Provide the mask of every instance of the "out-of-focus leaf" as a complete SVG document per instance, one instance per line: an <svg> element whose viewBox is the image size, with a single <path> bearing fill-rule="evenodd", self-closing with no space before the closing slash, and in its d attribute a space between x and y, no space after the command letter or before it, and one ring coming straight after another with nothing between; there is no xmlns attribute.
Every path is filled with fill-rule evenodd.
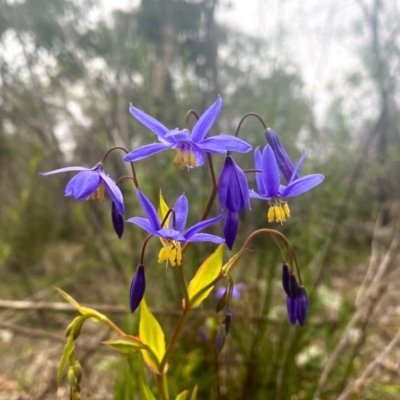
<svg viewBox="0 0 400 400"><path fill-rule="evenodd" d="M165 345L165 337L160 325L147 306L144 298L140 305L140 311L139 334L140 340L152 350L153 356L147 349L142 349L143 356L146 363L154 372L158 373L163 372L159 370L159 365L165 353L166 348Z"/></svg>
<svg viewBox="0 0 400 400"><path fill-rule="evenodd" d="M162 223L169 210L169 208L164 199L162 195L162 192L160 187L159 196L159 201L158 216L159 214L160 222ZM169 228L169 221L171 217L171 214L170 214L164 224L163 227L167 228L168 226Z"/></svg>
<svg viewBox="0 0 400 400"><path fill-rule="evenodd" d="M56 380L58 384L61 379L67 363L70 357L74 350L74 340L72 335L71 334L68 338L66 343L64 349L60 362L59 368Z"/></svg>
<svg viewBox="0 0 400 400"><path fill-rule="evenodd" d="M249 251L250 250L245 248L243 249L242 249L227 261L222 267L222 272L224 275L228 274L230 270L239 260L245 251Z"/></svg>
<svg viewBox="0 0 400 400"><path fill-rule="evenodd" d="M212 290L214 286L212 286L200 294L199 294L205 287L211 283L218 277L221 272L222 263L223 259L223 246L225 245L220 245L203 263L199 268L196 273L194 277L189 284L188 291L190 303L190 307L193 308L198 307L201 303L209 294Z"/></svg>
<svg viewBox="0 0 400 400"><path fill-rule="evenodd" d="M96 320L103 321L107 321L108 319L106 316L93 309L87 307L83 307L74 299L65 292L59 288L55 287L55 288L64 299L66 300L73 306L83 315L87 316Z"/></svg>
<svg viewBox="0 0 400 400"><path fill-rule="evenodd" d="M187 396L188 396L189 392L190 391L186 390L177 395L176 399L174 400L186 400Z"/></svg>
<svg viewBox="0 0 400 400"><path fill-rule="evenodd" d="M123 353L127 354L135 352L143 348L143 344L141 340L137 337L128 335L124 336L121 336L104 341L102 343L107 345Z"/></svg>
<svg viewBox="0 0 400 400"><path fill-rule="evenodd" d="M156 400L149 387L142 377L139 380L140 390L142 399L145 400Z"/></svg>
<svg viewBox="0 0 400 400"><path fill-rule="evenodd" d="M197 400L197 395L198 387L197 383L194 387L190 400Z"/></svg>

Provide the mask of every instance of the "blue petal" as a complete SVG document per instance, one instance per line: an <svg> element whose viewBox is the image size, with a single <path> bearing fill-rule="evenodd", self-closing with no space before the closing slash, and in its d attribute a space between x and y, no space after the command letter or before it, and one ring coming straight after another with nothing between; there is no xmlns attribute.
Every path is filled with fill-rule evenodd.
<svg viewBox="0 0 400 400"><path fill-rule="evenodd" d="M274 153L280 170L288 183L293 175L296 180L298 178L297 173L293 174L294 167L287 153L283 147L276 133L272 129L268 128L265 133L266 138L268 143L271 147Z"/></svg>
<svg viewBox="0 0 400 400"><path fill-rule="evenodd" d="M186 239L184 235L180 232L174 229L170 228L163 228L157 231L157 236L167 239L172 240L176 240L182 242L186 242Z"/></svg>
<svg viewBox="0 0 400 400"><path fill-rule="evenodd" d="M150 223L149 220L141 217L135 217L128 219L126 222L132 223L140 227L145 230L149 233L153 235L158 236L157 232Z"/></svg>
<svg viewBox="0 0 400 400"><path fill-rule="evenodd" d="M205 161L205 153L203 151L194 149L193 151L195 158L196 162L196 166L199 167L203 165Z"/></svg>
<svg viewBox="0 0 400 400"><path fill-rule="evenodd" d="M97 171L87 170L89 171L84 171L78 174L71 179L67 185L65 191L65 196L71 196L78 200L83 200L90 196L99 186L101 181L101 177Z"/></svg>
<svg viewBox="0 0 400 400"><path fill-rule="evenodd" d="M167 138L171 143L180 141L191 142L192 140L190 133L187 129L181 130L176 129L174 130L170 130L166 136L166 140Z"/></svg>
<svg viewBox="0 0 400 400"><path fill-rule="evenodd" d="M104 182L106 189L114 203L116 207L119 214L122 215L124 214L124 207L123 198L122 194L120 190L113 179L106 175L101 167L99 170L99 173Z"/></svg>
<svg viewBox="0 0 400 400"><path fill-rule="evenodd" d="M229 157L226 157L225 160L224 165L219 178L218 183L218 197L220 205L223 210L226 208L229 188L231 177L232 170L231 169L231 165L233 160Z"/></svg>
<svg viewBox="0 0 400 400"><path fill-rule="evenodd" d="M198 121L197 121L192 130L192 139L194 142L198 142L202 140L206 135L208 133L219 114L221 110L222 104L222 99L219 94L216 102L209 107L202 115Z"/></svg>
<svg viewBox="0 0 400 400"><path fill-rule="evenodd" d="M220 154L228 151L232 151L241 153L245 153L249 152L252 148L248 143L241 139L231 135L222 134L210 137L201 141L197 142L197 147L202 150L211 153L216 153Z"/></svg>
<svg viewBox="0 0 400 400"><path fill-rule="evenodd" d="M239 220L236 212L230 212L228 211L226 216L225 218L223 230L226 243L230 251L231 250L232 250L237 234L239 225Z"/></svg>
<svg viewBox="0 0 400 400"><path fill-rule="evenodd" d="M262 172L256 172L255 174L257 186L259 191L262 196L266 196L266 190L264 185L263 176ZM262 157L259 146L255 149L254 156L254 161L255 169L263 171L262 170Z"/></svg>
<svg viewBox="0 0 400 400"><path fill-rule="evenodd" d="M158 136L162 138L169 132L169 129L167 128L162 124L154 118L142 111L134 107L130 103L129 109L130 113L143 125L149 129L153 132Z"/></svg>
<svg viewBox="0 0 400 400"><path fill-rule="evenodd" d="M311 174L313 175L308 175L300 178L296 180L286 187L283 191L281 195L283 197L291 197L299 195L306 192L310 190L321 183L324 179L324 175L320 174Z"/></svg>
<svg viewBox="0 0 400 400"><path fill-rule="evenodd" d="M153 227L154 231L157 231L161 229L161 225L158 214L155 208L147 197L143 194L139 188L138 188L136 192L137 192L137 196L142 207L142 208L146 215L152 227Z"/></svg>
<svg viewBox="0 0 400 400"><path fill-rule="evenodd" d="M183 193L183 195L179 197L175 203L174 207L175 215L175 227L177 231L183 232L184 229L186 224L188 213L188 201L185 195ZM174 221L174 216L171 216L170 221L170 226L171 228Z"/></svg>
<svg viewBox="0 0 400 400"><path fill-rule="evenodd" d="M257 193L253 190L249 190L249 197L252 198L258 199L261 200L267 200L267 201L271 199L271 197L266 196L262 196Z"/></svg>
<svg viewBox="0 0 400 400"><path fill-rule="evenodd" d="M133 162L138 161L152 155L160 152L173 146L173 144L161 143L154 143L152 144L146 145L138 148L129 153L125 156L124 156L123 160L127 162Z"/></svg>
<svg viewBox="0 0 400 400"><path fill-rule="evenodd" d="M296 309L297 319L299 322L301 326L303 326L306 320L308 312L308 306L309 308L307 294L304 287L299 287L299 292L298 296L296 300L297 304Z"/></svg>
<svg viewBox="0 0 400 400"><path fill-rule="evenodd" d="M300 169L303 163L306 156L306 153L304 149L302 152L302 154L298 162L294 168L293 172L290 179L288 183L290 184L291 183L296 179L298 179L298 172Z"/></svg>
<svg viewBox="0 0 400 400"><path fill-rule="evenodd" d="M226 241L222 238L215 235L203 233L199 233L189 237L191 238L186 241L191 242L210 242L218 244L224 244L225 242Z"/></svg>
<svg viewBox="0 0 400 400"><path fill-rule="evenodd" d="M219 221L224 217L224 213L221 213L220 215L214 218L208 219L204 221L201 221L190 228L184 233L185 238L188 240L195 234L201 230L206 228L206 227L210 226Z"/></svg>
<svg viewBox="0 0 400 400"><path fill-rule="evenodd" d="M39 173L40 175L45 176L61 173L71 171L91 171L98 167L97 166L96 164L96 166L90 169L82 167L76 166L66 167L59 169L58 169L43 173Z"/></svg>
<svg viewBox="0 0 400 400"><path fill-rule="evenodd" d="M139 264L132 279L130 287L130 309L132 314L136 310L140 303L144 295L146 283L145 279L145 275L144 266Z"/></svg>
<svg viewBox="0 0 400 400"><path fill-rule="evenodd" d="M240 298L241 294L241 292L240 292L245 285L242 283L238 283L233 286L232 294L232 298Z"/></svg>
<svg viewBox="0 0 400 400"><path fill-rule="evenodd" d="M279 171L275 156L273 151L268 144L264 149L262 155L262 169L263 173L264 187L266 191L266 196L271 197L277 196L279 191L280 179Z"/></svg>

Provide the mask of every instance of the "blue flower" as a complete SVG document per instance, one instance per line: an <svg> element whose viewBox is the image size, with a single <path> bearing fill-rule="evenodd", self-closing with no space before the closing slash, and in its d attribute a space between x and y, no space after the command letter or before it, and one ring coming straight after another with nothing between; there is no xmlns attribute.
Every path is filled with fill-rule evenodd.
<svg viewBox="0 0 400 400"><path fill-rule="evenodd" d="M290 210L286 201L282 200L284 198L297 196L310 190L321 183L324 179L323 174L313 174L301 177L296 179L297 174L305 158L306 153L303 151L301 158L295 166L287 186L281 185L279 169L275 155L270 145L266 145L261 155L259 147L254 152L255 169L263 171L256 173L256 181L259 193L250 190L249 194L251 198L255 198L270 201L270 208L268 212L268 222L286 222L286 217L290 217ZM274 198L274 203L271 202Z"/></svg>
<svg viewBox="0 0 400 400"><path fill-rule="evenodd" d="M232 298L238 299L241 295L241 290L243 289L244 285L244 283L236 283L238 284L234 284L232 291ZM223 296L227 289L224 287L220 287L216 290L215 294L215 298L218 300Z"/></svg>
<svg viewBox="0 0 400 400"><path fill-rule="evenodd" d="M222 210L226 210L223 230L226 243L231 251L238 231L239 221L237 213L242 211L244 207L250 208L250 204L248 184L246 176L242 169L234 161L231 156L227 156L218 183L218 197Z"/></svg>
<svg viewBox="0 0 400 400"><path fill-rule="evenodd" d="M147 219L140 217L135 217L131 218L126 221L136 224L151 234L160 238L164 245L159 254L159 263L169 260L172 266L180 265L182 258L181 243L192 242L211 242L219 244L225 243L224 239L214 235L198 232L219 221L223 218L223 213L214 218L202 221L185 230L188 213L188 200L184 194L178 198L175 204L169 220L168 227L162 228L159 216L155 208L146 196L145 196L138 187L137 192L137 196Z"/></svg>
<svg viewBox="0 0 400 400"><path fill-rule="evenodd" d="M122 193L114 181L114 180L104 173L103 163L98 163L91 169L76 166L63 168L44 173L40 173L40 175L46 176L71 171L82 171L72 178L67 185L64 192L65 196L71 196L78 200L85 200L94 199L97 190L97 197L101 202L104 198L105 189L106 189L115 205L117 211L120 215L124 215L124 206Z"/></svg>
<svg viewBox="0 0 400 400"><path fill-rule="evenodd" d="M265 133L266 138L268 143L271 147L275 155L277 162L279 168L285 178L288 184L294 172L294 166L290 158L285 150L282 145L279 138L276 133L272 129L268 128ZM295 174L294 179L298 179L297 173Z"/></svg>
<svg viewBox="0 0 400 400"><path fill-rule="evenodd" d="M124 230L124 220L122 216L118 213L116 206L114 202L112 202L111 217L114 230L119 238L121 238L123 234Z"/></svg>
<svg viewBox="0 0 400 400"><path fill-rule="evenodd" d="M191 133L187 129L181 130L177 129L171 130L152 117L140 110L130 105L130 112L141 124L148 128L157 135L159 142L143 146L132 151L124 157L124 161L129 162L134 162L167 149L175 149L176 155L172 165L178 166L182 169L185 167L190 168L201 166L205 160L205 153L224 153L228 151L233 151L245 153L251 150L251 146L246 142L234 136L223 134L207 138L205 137L221 111L222 100L219 95L216 102L207 109L194 126Z"/></svg>

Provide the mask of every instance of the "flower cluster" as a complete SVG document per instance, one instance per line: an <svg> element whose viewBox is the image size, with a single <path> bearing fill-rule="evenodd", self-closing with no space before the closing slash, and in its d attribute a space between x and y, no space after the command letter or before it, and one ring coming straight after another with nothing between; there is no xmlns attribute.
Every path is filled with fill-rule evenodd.
<svg viewBox="0 0 400 400"><path fill-rule="evenodd" d="M214 196L207 206L205 214L197 223L186 229L189 209L188 201L185 194L180 195L171 209L167 206L160 191L160 204L158 212L149 198L145 196L134 177L137 198L146 218L137 216L127 219L127 222L137 225L152 236L160 239L162 246L158 256L159 263L167 262L173 266L182 267L183 245L194 242L209 242L217 244L226 244L231 251L237 236L239 225L239 215L245 208L250 210L250 198L269 201L267 217L269 223L276 222L282 224L290 217L290 209L286 199L305 193L321 183L324 178L322 174L313 174L300 177L299 172L305 158L305 150L296 165L293 164L275 132L268 128L265 133L267 143L261 151L259 146L254 150L254 170L243 171L233 159L231 152L246 153L250 152L253 146L234 135L223 134L206 137L221 111L222 100L219 95L217 99L199 118L190 132L187 128L181 129L169 129L156 119L130 104L129 110L133 117L157 136L158 142L144 145L124 155L124 161L134 163L168 149L175 150L175 156L171 164L182 169L192 169L203 165L208 154L225 154L225 161L218 180L213 187ZM102 160L92 168L74 167L67 167L44 173L45 176L70 171L80 171L68 183L65 190L65 196L71 196L78 200L98 198L102 202L106 190L111 198L111 218L114 229L120 239L124 231L124 204L122 194L115 181L105 173ZM296 279L285 263L283 270L283 286L287 295L287 306L290 322L304 324L307 315L308 301L304 287L298 285ZM146 283L142 250L142 257L131 281L130 294L130 308L133 313L143 299ZM224 218L223 231L224 238L201 231L217 223ZM207 219L217 190L220 212L217 216ZM254 173L257 190L249 189L247 173ZM286 185L281 184L281 173L286 181ZM231 297L238 297L234 287Z"/></svg>

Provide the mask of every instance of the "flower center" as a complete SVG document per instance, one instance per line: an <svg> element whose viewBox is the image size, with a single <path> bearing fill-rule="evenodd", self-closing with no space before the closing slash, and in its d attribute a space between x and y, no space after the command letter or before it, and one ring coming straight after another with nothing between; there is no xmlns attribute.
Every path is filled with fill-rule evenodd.
<svg viewBox="0 0 400 400"><path fill-rule="evenodd" d="M101 203L104 199L105 191L105 186L103 181L101 181L101 182L97 189L89 196L85 199L88 201L92 199L94 200L96 197L96 191L97 193L97 198Z"/></svg>
<svg viewBox="0 0 400 400"><path fill-rule="evenodd" d="M275 203L269 202L270 207L267 214L268 222L271 223L275 221L281 223L286 222L286 217L290 219L290 210L288 205L286 201L283 201L279 199L275 199Z"/></svg>
<svg viewBox="0 0 400 400"><path fill-rule="evenodd" d="M165 239L161 238L163 246L159 254L158 259L158 263L162 263L166 261L171 263L171 266L181 265L182 257L181 244L174 240Z"/></svg>
<svg viewBox="0 0 400 400"><path fill-rule="evenodd" d="M185 143L183 143L182 148L175 148L176 154L175 158L172 163L173 166L177 166L181 169L188 168L192 168L197 167L196 159L194 153L192 149L192 146Z"/></svg>

